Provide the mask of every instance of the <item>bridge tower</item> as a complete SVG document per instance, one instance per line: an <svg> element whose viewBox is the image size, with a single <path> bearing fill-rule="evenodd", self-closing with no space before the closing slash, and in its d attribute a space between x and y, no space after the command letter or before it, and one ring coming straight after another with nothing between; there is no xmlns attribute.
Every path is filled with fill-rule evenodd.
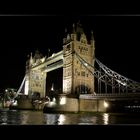
<svg viewBox="0 0 140 140"><path fill-rule="evenodd" d="M25 86L24 93L25 95L29 95L29 97L39 95L41 97L45 97L46 89L46 77L47 73L42 71L40 70L42 69L39 69L33 70L32 67L35 67L42 63L44 60L45 62L45 57L42 56L42 53L41 55L37 49L33 58L31 53L31 55L29 59L27 60L26 65L26 71Z"/></svg>
<svg viewBox="0 0 140 140"><path fill-rule="evenodd" d="M94 77L81 63L78 59L76 54L77 54L88 63L92 65L94 65L95 55L95 45L93 35L93 33L91 34L90 41L88 41L81 24L79 23L77 23L76 27L73 23L73 28L72 33L67 33L67 31L65 31L65 36L63 39L63 59L64 57L63 64L63 93L65 93L76 97L80 94L89 94L94 93ZM91 69L90 66L89 69Z"/></svg>

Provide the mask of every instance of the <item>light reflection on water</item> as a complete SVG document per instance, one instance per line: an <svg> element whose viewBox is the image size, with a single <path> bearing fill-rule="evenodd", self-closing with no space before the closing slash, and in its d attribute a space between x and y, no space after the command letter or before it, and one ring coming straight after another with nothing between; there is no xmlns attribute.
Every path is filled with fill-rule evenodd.
<svg viewBox="0 0 140 140"><path fill-rule="evenodd" d="M113 113L90 113L64 114L50 114L44 113L41 111L30 111L12 110L7 110L3 109L5 110L0 110L0 125L41 125L100 125L119 124L140 124L140 114L131 114Z"/></svg>
<svg viewBox="0 0 140 140"><path fill-rule="evenodd" d="M65 123L66 119L65 115L64 114L60 114L58 120L58 124L62 125L63 124Z"/></svg>
<svg viewBox="0 0 140 140"><path fill-rule="evenodd" d="M105 125L107 125L109 120L109 114L108 113L104 113L103 116L103 120Z"/></svg>

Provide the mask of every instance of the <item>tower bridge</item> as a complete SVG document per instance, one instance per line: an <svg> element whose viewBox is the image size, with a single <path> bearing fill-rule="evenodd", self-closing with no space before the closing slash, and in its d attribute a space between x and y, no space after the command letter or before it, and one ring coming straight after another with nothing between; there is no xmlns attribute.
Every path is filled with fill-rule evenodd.
<svg viewBox="0 0 140 140"><path fill-rule="evenodd" d="M140 90L140 83L123 76L120 74L110 69L99 61L95 56L95 43L93 33L92 31L91 34L90 39L88 39L82 28L80 24L77 24L77 26L73 25L71 33L67 33L63 39L63 50L47 58L46 55L44 58L37 50L33 57L31 53L30 59L26 62L26 72L25 77L18 91L19 94L24 87L24 93L22 93L31 97L33 93L39 93L41 98L46 97L46 81L47 73L59 68L63 68L63 90L60 94L61 96L72 97L72 101L69 101L69 106L73 104L77 105L78 104L74 99L81 99L82 105L79 106L85 111L87 106L83 104L89 104L84 100L93 99L97 99L102 101L105 99L121 99L119 98L125 99L129 97L137 100L140 96L139 92ZM91 106L89 110L94 110ZM95 105L97 103L90 103Z"/></svg>

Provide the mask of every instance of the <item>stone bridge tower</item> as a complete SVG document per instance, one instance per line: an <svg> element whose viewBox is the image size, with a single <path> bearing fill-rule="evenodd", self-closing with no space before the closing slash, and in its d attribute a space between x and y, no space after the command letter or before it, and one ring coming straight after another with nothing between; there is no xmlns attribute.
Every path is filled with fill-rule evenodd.
<svg viewBox="0 0 140 140"><path fill-rule="evenodd" d="M32 67L35 67L39 65L43 62L44 62L46 57L43 57L41 53L40 53L37 49L33 58L31 53L31 55L26 64L26 75L25 86L24 93L25 95L29 95L29 97L33 96L33 94L35 94L34 96L37 96L37 94L41 97L45 97L46 89L46 77L47 73L42 71L40 70L42 69L32 70Z"/></svg>
<svg viewBox="0 0 140 140"><path fill-rule="evenodd" d="M84 60L89 63L89 64L94 65L95 55L95 47L94 43L93 32L88 42L87 37L84 32L81 24L79 23L77 23L76 28L74 24L73 26L73 30L70 34L66 32L65 30L66 34L63 40L63 55L64 59L63 66L63 93L69 94L70 96L74 97L78 97L80 93L81 94L89 94L94 93L94 77L80 62L77 58L76 52L83 60ZM94 71L94 69L90 67L88 68L93 71Z"/></svg>
<svg viewBox="0 0 140 140"><path fill-rule="evenodd" d="M88 66L87 63L94 66L95 56L95 48L93 35L92 33L90 39L87 39L87 37L82 28L81 24L77 22L76 28L73 24L73 29L71 33L66 33L66 34L63 40L63 92L64 94L68 94L68 96L75 97L79 97L79 94L89 94L94 93L94 77L91 73L90 71L94 72L94 69ZM46 59L46 57L44 57L37 51L36 50L34 57L31 55L29 60L26 65L26 73L25 88L24 93L27 95L32 96L34 92L35 93L39 93L41 97L45 97L46 89L46 80L47 72L41 70L40 66ZM81 57L85 62L87 62L84 66L78 58L77 55Z"/></svg>

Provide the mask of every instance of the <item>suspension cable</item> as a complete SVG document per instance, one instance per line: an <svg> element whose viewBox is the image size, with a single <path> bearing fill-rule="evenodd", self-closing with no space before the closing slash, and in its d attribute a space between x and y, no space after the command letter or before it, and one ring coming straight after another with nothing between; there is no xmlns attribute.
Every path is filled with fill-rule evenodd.
<svg viewBox="0 0 140 140"><path fill-rule="evenodd" d="M112 89L113 87L112 91L113 89L113 93L115 89L113 88L118 87L119 89L119 94L120 92L120 88L123 88L123 91L125 87L127 93L128 91L128 89L135 90L140 90L140 83L136 82L121 75L116 72L115 72L111 70L100 62L97 58L96 61L99 66L99 68L101 68L104 72L105 73L98 71L100 70L98 70L92 65L88 63L79 55L75 52L76 55L83 66L93 75L97 78L98 78L107 85L104 86L108 87L106 86L108 85L112 85L113 86ZM94 68L94 72L93 72L88 68L86 67L89 66L92 68ZM107 78L108 76L108 81L106 80ZM110 76L111 78L111 79L109 78Z"/></svg>
<svg viewBox="0 0 140 140"><path fill-rule="evenodd" d="M18 96L22 89L25 82L26 76L27 75L25 75L21 84L17 92L16 93L15 97L13 98L16 98Z"/></svg>

